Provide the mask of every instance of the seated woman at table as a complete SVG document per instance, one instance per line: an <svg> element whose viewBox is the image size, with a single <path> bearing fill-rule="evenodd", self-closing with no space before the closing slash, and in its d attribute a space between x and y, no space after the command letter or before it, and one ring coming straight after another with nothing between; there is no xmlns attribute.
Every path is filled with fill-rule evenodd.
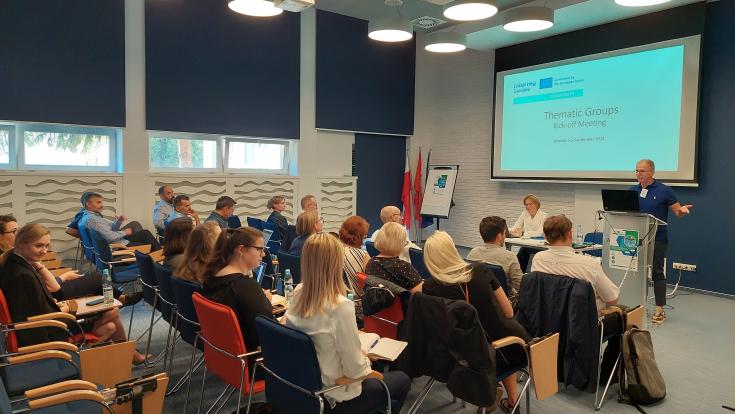
<svg viewBox="0 0 735 414"><path fill-rule="evenodd" d="M547 213L540 209L541 203L538 197L532 194L529 194L524 197L523 202L525 208L515 223L509 230L510 235L514 237L522 237L526 238L539 237L543 237L543 224L547 217ZM526 247L520 247L518 254L518 259L522 270L526 271L530 257L534 250Z"/></svg>
<svg viewBox="0 0 735 414"><path fill-rule="evenodd" d="M490 342L509 336L516 336L527 342L530 338L529 334L513 317L512 305L491 270L479 263L469 264L461 258L451 237L445 231L437 231L427 239L424 248L424 261L432 277L424 283L423 293L455 300L465 300L476 309L481 323ZM525 353L518 346L497 352L497 371L502 372L504 367L513 366L525 362ZM512 374L502 381L508 395L508 399L500 400L505 409L512 409L518 398L516 374Z"/></svg>
<svg viewBox="0 0 735 414"><path fill-rule="evenodd" d="M375 247L379 250L380 254L369 259L365 271L369 275L374 275L389 281L408 290L412 293L421 292L423 283L423 279L416 269L409 263L402 260L399 257L406 243L405 229L397 223L393 222L387 222L382 227L378 233L374 243Z"/></svg>
<svg viewBox="0 0 735 414"><path fill-rule="evenodd" d="M173 272L184 262L185 258L184 254L188 241L190 235L194 227L192 222L189 218L181 217L170 221L166 227L164 240L165 240L163 248L165 259L164 257L163 266L169 268Z"/></svg>
<svg viewBox="0 0 735 414"><path fill-rule="evenodd" d="M292 305L286 313L286 325L309 335L315 345L323 386L333 385L338 380L368 378L361 382L354 382L326 393L325 413L359 413L376 412L386 407L385 390L375 378L380 376L372 372L370 361L361 349L355 317L354 303L346 297L346 287L343 280L344 250L338 239L326 233L316 233L305 242L301 257L301 268L302 282L295 291ZM390 392L392 412L399 413L410 387L410 378L402 371L387 371L383 379Z"/></svg>
<svg viewBox="0 0 735 414"><path fill-rule="evenodd" d="M174 277L201 285L203 284L205 270L213 254L216 242L222 230L216 222L206 222L193 229L186 244L184 255L181 265L174 272Z"/></svg>
<svg viewBox="0 0 735 414"><path fill-rule="evenodd" d="M322 231L323 227L323 219L316 210L310 210L308 211L303 211L297 216L296 229L298 236L292 241L288 253L294 255L300 255L304 243L309 236Z"/></svg>
<svg viewBox="0 0 735 414"><path fill-rule="evenodd" d="M259 266L264 255L264 240L260 231L250 227L242 227L237 229L224 229L220 234L215 245L214 253L205 270L203 280L203 295L211 300L230 307L237 317L245 344L249 351L255 351L259 345L254 323L256 315L262 315L272 318L271 292L263 290L256 280L252 276L252 270Z"/></svg>
<svg viewBox="0 0 735 414"><path fill-rule="evenodd" d="M51 294L61 289L58 281L43 264L41 260L48 251L51 240L49 230L40 224L29 224L22 227L16 235L14 248L3 253L0 257L0 288L5 296L13 322L21 322L32 316L55 312L69 312L67 306L58 304ZM101 343L108 340L125 341L127 337L117 308L103 313L93 323L89 331L98 337ZM54 328L41 328L17 332L18 344L22 346L57 340L66 341L67 337L66 333ZM139 364L145 361L145 357L136 351L132 363Z"/></svg>

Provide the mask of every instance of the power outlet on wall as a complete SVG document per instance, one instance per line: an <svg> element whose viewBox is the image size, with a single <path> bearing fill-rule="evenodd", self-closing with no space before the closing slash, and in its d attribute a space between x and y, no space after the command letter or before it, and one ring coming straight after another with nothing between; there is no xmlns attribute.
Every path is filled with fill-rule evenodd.
<svg viewBox="0 0 735 414"><path fill-rule="evenodd" d="M679 270L692 272L696 272L696 270L697 266L693 264L687 264L674 262L672 266L674 270Z"/></svg>

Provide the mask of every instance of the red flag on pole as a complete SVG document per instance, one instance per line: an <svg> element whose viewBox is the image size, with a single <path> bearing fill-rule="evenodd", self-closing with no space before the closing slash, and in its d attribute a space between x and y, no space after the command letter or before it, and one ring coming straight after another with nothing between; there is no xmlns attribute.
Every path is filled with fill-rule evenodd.
<svg viewBox="0 0 735 414"><path fill-rule="evenodd" d="M401 198L403 205L403 219L404 223L408 229L410 229L411 217L411 188L410 169L408 151L407 149L406 154L405 165L404 169L402 190L401 194Z"/></svg>
<svg viewBox="0 0 735 414"><path fill-rule="evenodd" d="M414 197L413 202L414 204L415 218L420 221L421 219L420 211L422 203L422 158L421 149L419 149L419 153L417 165L414 178L414 187L413 185Z"/></svg>

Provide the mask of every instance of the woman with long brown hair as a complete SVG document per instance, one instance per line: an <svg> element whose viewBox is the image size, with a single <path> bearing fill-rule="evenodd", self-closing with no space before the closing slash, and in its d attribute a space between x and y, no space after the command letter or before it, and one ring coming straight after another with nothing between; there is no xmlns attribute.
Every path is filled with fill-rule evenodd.
<svg viewBox="0 0 735 414"><path fill-rule="evenodd" d="M191 220L184 217L171 220L166 228L165 233L163 250L165 257L163 265L174 271L184 262L185 258L184 254L189 238L194 226Z"/></svg>
<svg viewBox="0 0 735 414"><path fill-rule="evenodd" d="M49 230L40 224L29 224L22 227L16 235L14 248L3 253L0 257L0 288L5 296L13 322L25 321L30 316L54 312L68 312L66 305L59 306L50 293L60 290L60 284L41 261L49 249L51 240ZM127 339L118 309L113 309L102 314L94 323L91 330L101 341ZM22 346L57 340L66 341L66 333L50 327L17 332L18 344ZM135 351L133 363L142 363L145 357Z"/></svg>
<svg viewBox="0 0 735 414"><path fill-rule="evenodd" d="M207 265L211 259L217 239L221 232L221 228L215 222L208 222L194 228L189 236L184 252L184 257L182 262L174 272L174 277L199 284L203 284L205 270Z"/></svg>
<svg viewBox="0 0 735 414"><path fill-rule="evenodd" d="M334 384L339 377L358 379L367 377L372 372L370 361L362 351L356 323L354 303L345 297L346 287L342 278L344 259L343 247L338 239L326 233L317 233L306 239L301 256L301 268L302 282L295 291L292 307L286 313L286 324L309 335L315 345L323 382L325 386ZM377 380L369 378L361 382L355 382L325 394L327 402L324 413L362 413L382 410L386 405L384 389ZM410 387L410 380L404 372L390 371L384 374L384 381L390 392L393 412L399 413Z"/></svg>
<svg viewBox="0 0 735 414"><path fill-rule="evenodd" d="M203 283L203 295L209 299L229 307L233 310L237 317L245 344L249 350L255 350L259 345L255 329L254 320L257 315L264 315L272 318L272 306L270 300L270 292L264 291L252 276L252 270L260 265L265 249L262 233L255 229L247 227L235 229L223 229L217 240L213 255L204 272Z"/></svg>

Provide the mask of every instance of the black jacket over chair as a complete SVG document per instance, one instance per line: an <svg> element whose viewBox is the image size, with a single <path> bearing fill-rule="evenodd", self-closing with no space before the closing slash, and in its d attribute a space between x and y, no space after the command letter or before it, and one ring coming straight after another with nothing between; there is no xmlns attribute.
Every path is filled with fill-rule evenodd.
<svg viewBox="0 0 735 414"><path fill-rule="evenodd" d="M0 271L0 288L5 295L13 322L20 322L25 321L31 316L61 311L52 296L45 288L37 271L22 257L10 252L7 257L7 261ZM16 333L19 346L24 346L52 341L67 341L67 332L60 329L52 328L38 328L20 331Z"/></svg>
<svg viewBox="0 0 735 414"><path fill-rule="evenodd" d="M590 283L584 280L564 276L552 275L540 272L532 272L524 275L521 284L516 318L532 337L540 337L555 332L559 332L558 377L559 381L585 391L594 392L599 354L599 339L595 293Z"/></svg>
<svg viewBox="0 0 735 414"><path fill-rule="evenodd" d="M412 377L427 375L441 382L445 382L452 394L472 404L479 406L488 406L494 402L497 384L495 358L495 352L489 345L475 309L464 301L450 300L415 292L411 299L407 316L405 320L408 345L399 362L401 369Z"/></svg>

